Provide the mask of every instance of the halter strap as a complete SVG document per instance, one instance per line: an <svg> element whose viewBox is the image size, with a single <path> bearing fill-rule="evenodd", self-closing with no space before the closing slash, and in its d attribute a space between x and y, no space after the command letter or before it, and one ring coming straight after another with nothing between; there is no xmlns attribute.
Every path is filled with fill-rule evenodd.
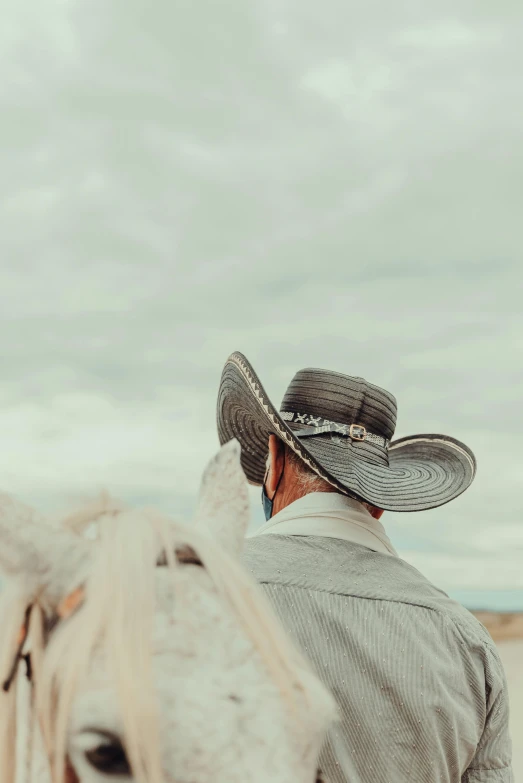
<svg viewBox="0 0 523 783"><path fill-rule="evenodd" d="M4 692L8 692L14 679L15 679L18 669L19 663L22 658L26 659L28 680L31 676L31 671L30 660L26 656L22 655L23 649L27 638L31 612L33 607L33 603L26 608L24 622L19 632L17 643L17 647L14 659L10 670L7 677L2 686Z"/></svg>
<svg viewBox="0 0 523 783"><path fill-rule="evenodd" d="M83 603L85 599L85 590L83 586L79 586L64 598L57 608L57 615L60 620L68 619Z"/></svg>
<svg viewBox="0 0 523 783"><path fill-rule="evenodd" d="M20 629L17 641L17 646L14 658L6 679L3 683L2 687L4 692L8 692L16 676L19 664L21 660L25 660L27 677L30 681L32 676L32 671L30 653L23 655L23 649L27 639L31 614L34 604L30 604L26 609L24 618L24 622ZM85 591L82 585L71 592L59 605L56 613L58 620L66 619L74 613L82 604L85 598Z"/></svg>

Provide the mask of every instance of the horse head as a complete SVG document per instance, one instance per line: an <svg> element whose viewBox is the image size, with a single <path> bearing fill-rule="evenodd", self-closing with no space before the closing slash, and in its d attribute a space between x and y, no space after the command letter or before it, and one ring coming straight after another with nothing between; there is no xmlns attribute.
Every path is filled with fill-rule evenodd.
<svg viewBox="0 0 523 783"><path fill-rule="evenodd" d="M224 446L205 471L193 524L183 524L150 509L131 510L104 498L56 525L11 498L0 496L0 565L8 579L2 592L0 657L6 692L0 694L0 766L3 783L44 783L45 776L54 783L106 783L110 778L127 783L290 783L314 783L318 753L334 712L334 702L282 631L266 600L239 562L249 515L247 484L240 465L239 445L234 441ZM22 658L27 652L32 676L29 687ZM23 688L28 689L24 709L21 704Z"/></svg>

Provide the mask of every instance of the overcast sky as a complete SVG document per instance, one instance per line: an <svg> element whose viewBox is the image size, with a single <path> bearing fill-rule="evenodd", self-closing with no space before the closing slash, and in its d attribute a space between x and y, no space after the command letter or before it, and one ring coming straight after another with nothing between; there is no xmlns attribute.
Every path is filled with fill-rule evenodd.
<svg viewBox="0 0 523 783"><path fill-rule="evenodd" d="M522 442L522 262L523 12L520 2L399 2L371 1L357 7L340 0L316 3L299 0L215 0L202 10L193 2L13 0L5 5L0 30L1 100L0 259L2 381L0 385L0 486L49 510L104 486L133 502L153 502L178 515L189 516L204 464L216 449L215 398L223 363L234 349L246 353L277 405L297 369L313 365L361 376L394 392L399 402L398 435L440 431L466 441L480 463L476 482L462 498L439 510L413 515L386 514L382 520L402 555L447 591L475 591L473 599L523 606ZM257 491L253 492L253 525L261 520Z"/></svg>

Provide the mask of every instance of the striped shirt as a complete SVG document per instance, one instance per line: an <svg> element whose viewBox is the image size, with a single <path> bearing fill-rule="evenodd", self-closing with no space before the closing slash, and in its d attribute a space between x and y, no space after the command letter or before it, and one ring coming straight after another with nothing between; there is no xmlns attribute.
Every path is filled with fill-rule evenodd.
<svg viewBox="0 0 523 783"><path fill-rule="evenodd" d="M340 538L312 534L309 524L308 534L279 535L273 526L270 535L257 535L246 542L245 562L270 599L291 638L300 646L339 703L342 721L337 732L345 750L342 763L329 739L320 756L320 766L331 783L513 783L508 725L508 699L504 670L489 633L470 613L427 581L418 571L397 556L349 541L350 535Z"/></svg>

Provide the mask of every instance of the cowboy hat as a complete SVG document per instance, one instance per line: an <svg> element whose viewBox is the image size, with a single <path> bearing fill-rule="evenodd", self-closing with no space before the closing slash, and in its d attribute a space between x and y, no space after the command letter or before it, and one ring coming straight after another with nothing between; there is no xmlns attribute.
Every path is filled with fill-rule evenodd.
<svg viewBox="0 0 523 783"><path fill-rule="evenodd" d="M326 370L310 368L297 372L285 393L280 412L276 410L249 362L240 352L234 352L227 361L222 374L218 395L217 421L220 444L236 438L242 446L242 465L250 484L261 485L265 476L269 435L274 434L293 450L310 469L340 492L386 510L401 512L419 511L438 507L456 498L470 486L476 473L476 461L473 453L465 444L448 436L436 434L419 434L392 440L396 424L397 404L393 395L361 378Z"/></svg>

